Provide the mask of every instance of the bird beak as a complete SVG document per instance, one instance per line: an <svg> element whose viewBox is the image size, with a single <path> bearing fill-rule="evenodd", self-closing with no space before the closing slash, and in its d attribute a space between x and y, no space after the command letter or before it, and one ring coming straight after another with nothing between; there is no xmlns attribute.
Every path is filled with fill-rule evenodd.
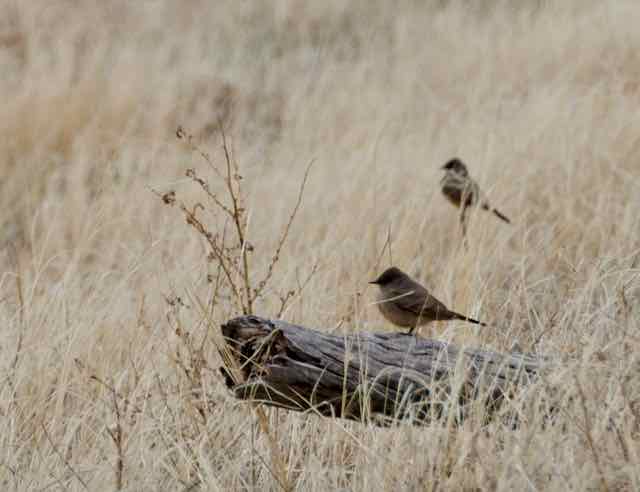
<svg viewBox="0 0 640 492"><path fill-rule="evenodd" d="M440 167L441 170L445 170L447 165L446 163Z"/></svg>
<svg viewBox="0 0 640 492"><path fill-rule="evenodd" d="M373 281L368 282L369 284L373 284L377 285L378 283L379 282L375 280Z"/></svg>

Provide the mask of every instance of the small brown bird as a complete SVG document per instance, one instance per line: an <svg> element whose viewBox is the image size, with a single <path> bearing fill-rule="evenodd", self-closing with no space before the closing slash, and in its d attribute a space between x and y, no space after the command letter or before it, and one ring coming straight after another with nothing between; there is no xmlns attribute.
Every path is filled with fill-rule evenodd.
<svg viewBox="0 0 640 492"><path fill-rule="evenodd" d="M389 321L397 326L410 328L408 334L412 333L415 328L437 320L462 320L485 326L487 325L479 321L449 310L443 303L434 297L422 286L396 267L391 267L386 270L375 280L369 283L379 285L379 292L377 305L382 315Z"/></svg>
<svg viewBox="0 0 640 492"><path fill-rule="evenodd" d="M461 209L461 215L460 219L463 231L466 235L466 212L469 206L473 206L480 205L483 210L490 210L499 218L507 223L512 223L509 219L496 209L492 208L480 190L479 186L469 175L467 168L463 162L457 158L453 158L441 167L446 172L441 181L442 191L446 198L453 204Z"/></svg>

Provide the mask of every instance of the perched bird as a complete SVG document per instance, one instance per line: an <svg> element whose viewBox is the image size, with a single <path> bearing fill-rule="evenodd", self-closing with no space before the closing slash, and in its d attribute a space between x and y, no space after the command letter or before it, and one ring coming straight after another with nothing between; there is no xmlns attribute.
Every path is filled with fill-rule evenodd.
<svg viewBox="0 0 640 492"><path fill-rule="evenodd" d="M442 191L446 198L457 207L461 208L461 215L460 219L464 234L466 234L466 212L468 207L480 205L483 210L490 210L499 218L507 223L511 223L509 219L496 209L492 208L480 190L478 184L471 178L465 165L459 158L453 158L441 167L446 172L441 181Z"/></svg>
<svg viewBox="0 0 640 492"><path fill-rule="evenodd" d="M415 328L437 320L462 320L485 326L487 325L479 321L449 310L443 303L434 297L422 286L396 267L391 267L386 270L375 280L369 283L378 285L379 292L377 305L382 315L389 321L397 326L410 328L408 333L412 333Z"/></svg>

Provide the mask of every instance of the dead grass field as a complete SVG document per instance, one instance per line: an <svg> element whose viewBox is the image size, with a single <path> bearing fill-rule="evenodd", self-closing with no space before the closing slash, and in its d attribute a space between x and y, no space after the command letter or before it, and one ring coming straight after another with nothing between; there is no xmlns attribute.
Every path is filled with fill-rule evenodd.
<svg viewBox="0 0 640 492"><path fill-rule="evenodd" d="M3 490L558 490L640 490L640 7L634 0L519 2L400 1L310 2L163 1L3 1L0 20L0 485ZM378 429L362 424L267 410L269 435L262 433L254 410L230 397L218 373L219 324L241 311L225 280L216 288L217 262L208 262L205 240L188 225L178 205L166 206L156 193L172 192L189 207L202 203L197 215L216 233L232 229L185 170L194 169L224 198L224 186L204 159L175 134L181 124L217 166L225 166L217 121L223 121L242 177L252 286L264 277L295 202L307 164L313 160L301 207L270 278L252 311L274 317L287 297L282 319L337 332L389 329L373 306L374 292L366 282L390 262L385 243L390 234L392 262L424 281L446 304L491 323L486 330L455 322L422 330L422 335L503 351L515 344L562 359L565 365L557 375L567 389L559 425L542 427L534 405L523 396L515 404L531 412L518 430L470 421L458 430L446 425ZM494 204L515 221L509 228L487 213L473 216L470 249L460 247L456 212L439 193L440 166L453 155L463 158Z"/></svg>

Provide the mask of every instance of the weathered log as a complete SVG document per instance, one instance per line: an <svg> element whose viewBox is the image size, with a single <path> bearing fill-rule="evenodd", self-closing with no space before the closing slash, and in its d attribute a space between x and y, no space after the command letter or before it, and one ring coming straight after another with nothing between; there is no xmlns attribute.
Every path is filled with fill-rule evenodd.
<svg viewBox="0 0 640 492"><path fill-rule="evenodd" d="M536 380L547 363L544 359L520 353L504 354L483 350L465 349L446 343L396 332L373 333L359 332L343 336L333 335L276 320L270 320L254 316L234 318L221 326L226 343L226 366L220 369L235 397L298 411L312 411L325 416L386 422L390 419L410 419L423 423L454 411L456 418L463 417L471 402L481 400L492 414L500 406L504 399Z"/></svg>

